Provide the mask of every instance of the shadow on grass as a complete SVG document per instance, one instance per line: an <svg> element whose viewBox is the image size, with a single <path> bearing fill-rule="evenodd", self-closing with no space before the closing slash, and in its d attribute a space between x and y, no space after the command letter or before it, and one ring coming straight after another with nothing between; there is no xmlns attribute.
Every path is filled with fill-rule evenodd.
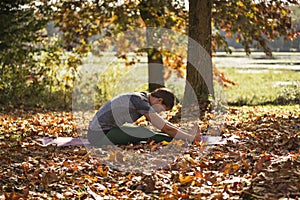
<svg viewBox="0 0 300 200"><path fill-rule="evenodd" d="M286 99L283 97L279 97L272 101L268 101L256 103L249 103L247 99L241 99L235 102L228 102L227 104L230 106L261 106L270 105L277 106L294 105L299 105L300 103L300 98L292 99L294 100Z"/></svg>

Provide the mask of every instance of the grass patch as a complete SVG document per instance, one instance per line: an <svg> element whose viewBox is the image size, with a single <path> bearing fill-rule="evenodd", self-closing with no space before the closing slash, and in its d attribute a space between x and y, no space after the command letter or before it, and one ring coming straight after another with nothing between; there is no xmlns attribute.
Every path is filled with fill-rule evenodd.
<svg viewBox="0 0 300 200"><path fill-rule="evenodd" d="M300 83L300 72L289 70L269 70L247 69L225 68L220 68L220 70L224 71L226 76L238 84L237 86L233 86L225 90L225 94L227 101L229 105L254 105L277 104L292 104L299 103L300 95L300 89L299 91Z"/></svg>

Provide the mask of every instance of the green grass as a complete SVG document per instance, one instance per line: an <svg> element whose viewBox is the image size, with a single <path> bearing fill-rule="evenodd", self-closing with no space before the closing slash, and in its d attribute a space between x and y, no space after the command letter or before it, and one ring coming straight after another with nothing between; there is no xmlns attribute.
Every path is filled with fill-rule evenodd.
<svg viewBox="0 0 300 200"><path fill-rule="evenodd" d="M227 104L238 105L253 105L276 104L280 104L299 103L300 95L300 72L289 70L251 70L247 69L225 68L220 68L221 71L225 72L225 75L239 85L233 86L225 90L225 95L227 99Z"/></svg>

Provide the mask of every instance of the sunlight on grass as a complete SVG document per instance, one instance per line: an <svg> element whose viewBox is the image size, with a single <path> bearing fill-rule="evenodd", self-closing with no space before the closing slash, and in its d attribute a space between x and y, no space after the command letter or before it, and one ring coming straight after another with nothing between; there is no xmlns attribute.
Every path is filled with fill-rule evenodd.
<svg viewBox="0 0 300 200"><path fill-rule="evenodd" d="M252 70L246 69L224 68L220 68L221 71L224 71L226 76L238 84L237 86L232 86L225 91L226 96L229 104L240 105L249 105L266 104L274 102L281 96L288 96L289 91L296 92L295 96L299 96L299 92L293 90L299 90L300 80L300 74L299 72L284 70Z"/></svg>

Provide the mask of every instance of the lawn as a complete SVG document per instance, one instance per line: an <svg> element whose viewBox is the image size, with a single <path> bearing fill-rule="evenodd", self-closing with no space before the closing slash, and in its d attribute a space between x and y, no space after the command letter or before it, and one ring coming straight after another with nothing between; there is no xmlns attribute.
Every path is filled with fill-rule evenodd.
<svg viewBox="0 0 300 200"><path fill-rule="evenodd" d="M284 104L295 104L300 103L300 66L299 59L300 53L298 52L293 53L289 52L275 52L273 57L266 56L261 52L254 52L249 56L245 56L245 53L241 52L235 52L231 55L220 52L213 60L219 70L225 73L225 76L236 83L238 85L227 88L224 92L229 105L258 105L273 104L277 105Z"/></svg>
<svg viewBox="0 0 300 200"><path fill-rule="evenodd" d="M298 100L299 104L300 94L300 73L292 70L282 70L260 69L248 69L226 68L219 68L230 80L234 81L237 85L226 89L225 92L228 104L235 105L256 105L273 104L277 104L284 103L282 104L294 103Z"/></svg>

